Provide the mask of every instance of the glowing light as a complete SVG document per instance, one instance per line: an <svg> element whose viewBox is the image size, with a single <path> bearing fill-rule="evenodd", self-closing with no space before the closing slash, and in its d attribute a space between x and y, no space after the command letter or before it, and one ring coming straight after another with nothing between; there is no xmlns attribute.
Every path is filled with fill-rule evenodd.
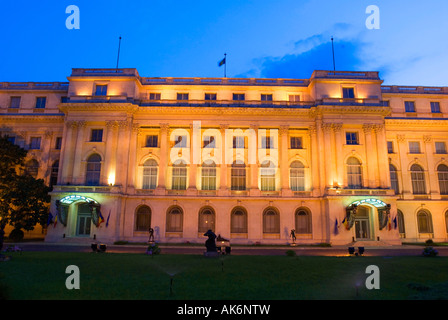
<svg viewBox="0 0 448 320"><path fill-rule="evenodd" d="M370 204L374 206L379 208L388 206L387 205L387 204L380 200L372 198L367 198L369 199L365 199L357 201L356 201L350 204L351 205L357 205L357 206L367 203L365 204Z"/></svg>
<svg viewBox="0 0 448 320"><path fill-rule="evenodd" d="M109 173L108 179L108 183L111 187L112 186L115 184L115 175L116 174L112 173L110 175Z"/></svg>
<svg viewBox="0 0 448 320"><path fill-rule="evenodd" d="M70 204L76 201L80 201L81 200L87 202L91 202L98 203L94 199L87 197L79 195L70 195L61 199L60 202L66 204Z"/></svg>

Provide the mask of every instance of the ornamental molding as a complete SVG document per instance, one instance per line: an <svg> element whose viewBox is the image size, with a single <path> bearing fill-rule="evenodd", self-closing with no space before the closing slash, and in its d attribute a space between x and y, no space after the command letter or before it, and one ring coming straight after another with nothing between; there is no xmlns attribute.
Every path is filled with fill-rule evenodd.
<svg viewBox="0 0 448 320"><path fill-rule="evenodd" d="M64 112L71 111L82 111L86 112L99 111L126 111L132 114L138 110L139 106L134 104L128 103L68 103L60 105L60 110Z"/></svg>
<svg viewBox="0 0 448 320"><path fill-rule="evenodd" d="M390 126L390 125L406 127L412 126L413 127L417 125L423 127L431 127L442 126L446 128L448 128L448 117L447 120L427 119L385 119L385 124Z"/></svg>

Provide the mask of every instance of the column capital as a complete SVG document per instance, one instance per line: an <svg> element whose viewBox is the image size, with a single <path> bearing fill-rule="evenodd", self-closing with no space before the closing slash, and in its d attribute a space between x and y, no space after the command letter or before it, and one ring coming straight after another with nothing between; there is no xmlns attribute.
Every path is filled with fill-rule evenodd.
<svg viewBox="0 0 448 320"><path fill-rule="evenodd" d="M402 143L405 142L405 135L403 134L397 134L397 141Z"/></svg>
<svg viewBox="0 0 448 320"><path fill-rule="evenodd" d="M169 128L169 124L167 123L162 123L158 124L160 125L160 130L163 131L168 132Z"/></svg>
<svg viewBox="0 0 448 320"><path fill-rule="evenodd" d="M281 135L287 135L289 130L289 126L287 125L281 125L279 129L280 136Z"/></svg>
<svg viewBox="0 0 448 320"><path fill-rule="evenodd" d="M365 134L371 134L373 129L374 129L374 125L369 123L365 123L367 124L363 124L362 128Z"/></svg>
<svg viewBox="0 0 448 320"><path fill-rule="evenodd" d="M332 127L334 132L339 133L337 132L341 132L343 124L341 123L333 123Z"/></svg>
<svg viewBox="0 0 448 320"><path fill-rule="evenodd" d="M430 135L423 135L423 139L424 143L431 143L432 141L432 136Z"/></svg>

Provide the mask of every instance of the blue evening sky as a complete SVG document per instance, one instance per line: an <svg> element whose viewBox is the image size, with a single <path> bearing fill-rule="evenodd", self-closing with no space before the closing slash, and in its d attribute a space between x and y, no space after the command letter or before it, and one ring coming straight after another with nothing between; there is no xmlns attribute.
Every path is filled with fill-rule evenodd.
<svg viewBox="0 0 448 320"><path fill-rule="evenodd" d="M2 0L0 4L1 45L0 50L0 81L65 81L72 68L115 68L117 62L118 38L122 36L119 67L136 67L141 76L154 77L222 77L224 69L217 64L227 52L227 77L309 78L313 70L333 70L331 39L334 35L336 70L361 71L379 71L386 84L440 86L448 86L448 1L444 0L367 0L228 0L224 1L204 0L72 0L10 1ZM371 4L380 8L380 30L366 29L366 9ZM65 12L68 5L77 5L80 11L80 30L67 29L65 23L69 15Z"/></svg>

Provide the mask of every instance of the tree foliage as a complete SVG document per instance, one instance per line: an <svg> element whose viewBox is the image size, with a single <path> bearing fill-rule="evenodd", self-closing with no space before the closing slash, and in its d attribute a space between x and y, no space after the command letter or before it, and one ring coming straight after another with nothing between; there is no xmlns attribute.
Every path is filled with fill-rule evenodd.
<svg viewBox="0 0 448 320"><path fill-rule="evenodd" d="M17 229L33 230L36 224L45 225L48 218L50 199L49 193L50 189L42 179L37 179L25 173L24 161L27 154L26 150L12 143L5 137L0 137L0 228L3 229L8 224Z"/></svg>

